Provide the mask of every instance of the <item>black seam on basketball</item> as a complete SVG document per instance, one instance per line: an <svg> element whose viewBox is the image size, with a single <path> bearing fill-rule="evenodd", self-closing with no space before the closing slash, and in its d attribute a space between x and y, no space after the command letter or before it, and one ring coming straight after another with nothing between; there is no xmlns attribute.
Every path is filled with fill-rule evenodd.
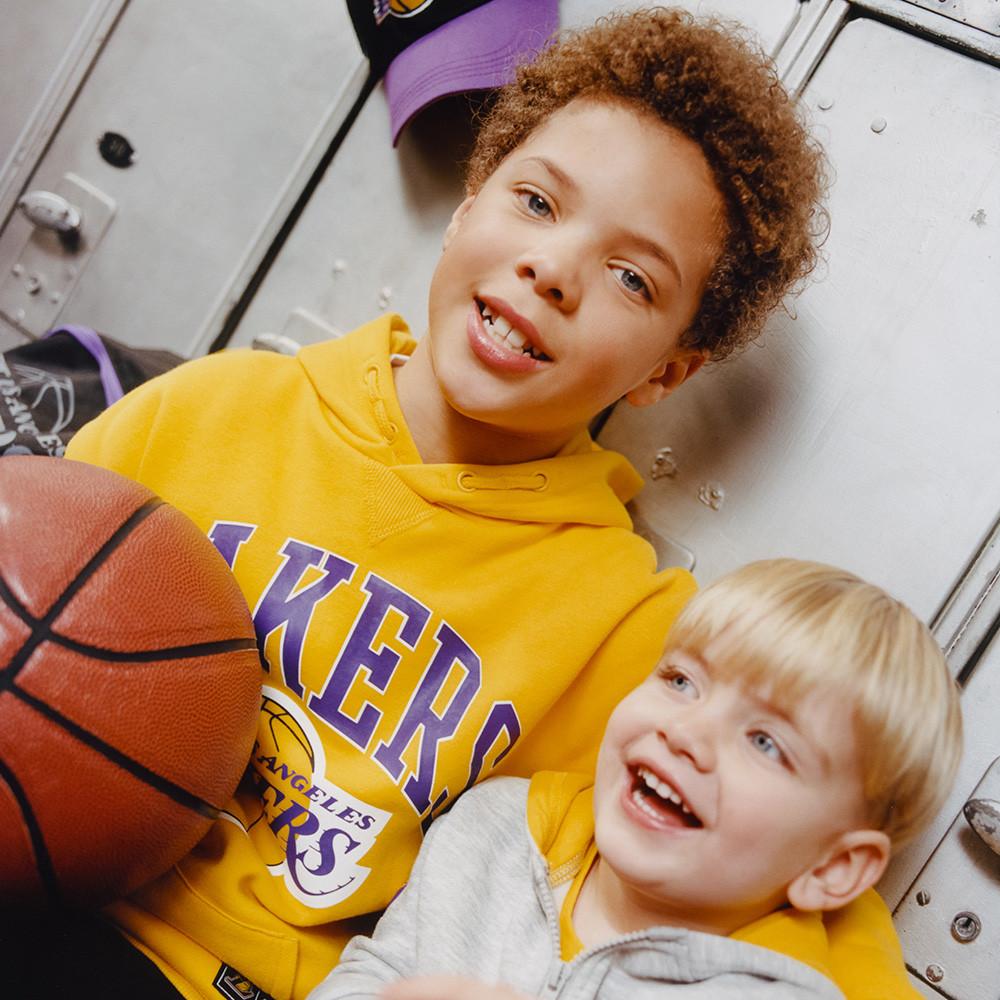
<svg viewBox="0 0 1000 1000"><path fill-rule="evenodd" d="M7 585L2 576L0 576L0 602L8 606L11 611L26 624L33 629L37 625L38 621L16 597Z"/></svg>
<svg viewBox="0 0 1000 1000"><path fill-rule="evenodd" d="M251 638L223 640L150 650L125 651L113 650L92 646L78 642L53 631L48 637L52 643L94 659L110 662L134 662L143 663L192 658L201 658L257 648L256 640Z"/></svg>
<svg viewBox="0 0 1000 1000"><path fill-rule="evenodd" d="M76 575L40 621L41 625L48 628L73 598L77 592L113 553L134 529L165 502L158 497L153 497L131 514L114 532Z"/></svg>
<svg viewBox="0 0 1000 1000"><path fill-rule="evenodd" d="M35 864L50 903L54 904L58 902L60 897L59 885L40 825L24 790L13 771L0 759L0 779L7 785L17 802L27 828L35 860Z"/></svg>
<svg viewBox="0 0 1000 1000"><path fill-rule="evenodd" d="M217 818L219 809L130 757L46 703L19 687L13 686L10 692L72 736L140 780L145 784L183 806L201 815L211 819Z"/></svg>
<svg viewBox="0 0 1000 1000"><path fill-rule="evenodd" d="M11 689L14 679L40 644L50 637L52 623L86 582L117 548L137 525L165 503L159 497L153 497L130 515L110 536L70 582L45 614L32 622L32 634L10 660L7 666L0 674L0 690Z"/></svg>

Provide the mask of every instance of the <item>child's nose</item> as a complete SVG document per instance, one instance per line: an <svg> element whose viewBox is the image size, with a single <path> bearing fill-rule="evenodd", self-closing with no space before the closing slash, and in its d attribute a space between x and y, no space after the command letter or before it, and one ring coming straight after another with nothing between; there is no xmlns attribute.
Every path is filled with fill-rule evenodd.
<svg viewBox="0 0 1000 1000"><path fill-rule="evenodd" d="M524 253L517 262L516 268L519 276L531 282L536 293L552 302L565 312L574 309L578 304L580 283L575 263L556 248L534 250Z"/></svg>
<svg viewBox="0 0 1000 1000"><path fill-rule="evenodd" d="M708 714L689 707L686 711L664 721L661 730L662 736L669 750L675 755L687 758L696 770L708 773L716 767L716 748L713 736L714 728L712 721Z"/></svg>

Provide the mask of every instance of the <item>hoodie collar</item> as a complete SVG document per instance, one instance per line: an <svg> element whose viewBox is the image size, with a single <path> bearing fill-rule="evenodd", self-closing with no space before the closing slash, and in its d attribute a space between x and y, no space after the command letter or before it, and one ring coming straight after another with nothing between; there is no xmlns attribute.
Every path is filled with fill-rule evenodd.
<svg viewBox="0 0 1000 1000"><path fill-rule="evenodd" d="M624 506L642 487L642 479L622 455L599 448L585 431L575 437L556 457L511 465L426 464L420 458L396 398L390 356L411 354L416 344L401 316L390 314L374 320L345 337L304 347L297 356L326 408L329 422L360 451L391 468L407 486L428 502L503 520L542 523L571 523L632 528Z"/></svg>

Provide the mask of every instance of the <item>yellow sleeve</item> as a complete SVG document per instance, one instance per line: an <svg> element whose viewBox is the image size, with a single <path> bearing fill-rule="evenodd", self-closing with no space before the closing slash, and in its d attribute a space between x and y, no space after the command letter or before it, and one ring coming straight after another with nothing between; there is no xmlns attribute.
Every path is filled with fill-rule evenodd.
<svg viewBox="0 0 1000 1000"><path fill-rule="evenodd" d="M136 388L82 427L70 440L65 453L66 458L104 467L135 479L140 479L145 453L160 406L159 379L155 379Z"/></svg>
<svg viewBox="0 0 1000 1000"><path fill-rule="evenodd" d="M829 965L834 979L848 1000L921 1000L921 996L911 984L905 968L901 947L886 904L873 889L869 889L844 909L826 914L824 920L829 942Z"/></svg>
<svg viewBox="0 0 1000 1000"><path fill-rule="evenodd" d="M603 640L571 686L501 765L497 773L529 776L539 771L556 770L593 775L598 747L609 715L620 700L648 676L660 658L667 634L677 616L696 591L695 580L685 569L671 569L657 573L657 589L635 606Z"/></svg>

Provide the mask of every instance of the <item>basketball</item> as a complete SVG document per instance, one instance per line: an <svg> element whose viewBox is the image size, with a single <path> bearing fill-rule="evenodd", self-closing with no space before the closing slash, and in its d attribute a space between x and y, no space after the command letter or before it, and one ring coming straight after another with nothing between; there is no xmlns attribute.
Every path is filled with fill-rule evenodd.
<svg viewBox="0 0 1000 1000"><path fill-rule="evenodd" d="M238 585L221 555L191 520L144 487L113 472L63 458L10 456L0 459L0 899L5 905L46 904L95 905L123 895L169 868L201 838L234 791L249 759L259 713L262 672L251 617Z"/></svg>

